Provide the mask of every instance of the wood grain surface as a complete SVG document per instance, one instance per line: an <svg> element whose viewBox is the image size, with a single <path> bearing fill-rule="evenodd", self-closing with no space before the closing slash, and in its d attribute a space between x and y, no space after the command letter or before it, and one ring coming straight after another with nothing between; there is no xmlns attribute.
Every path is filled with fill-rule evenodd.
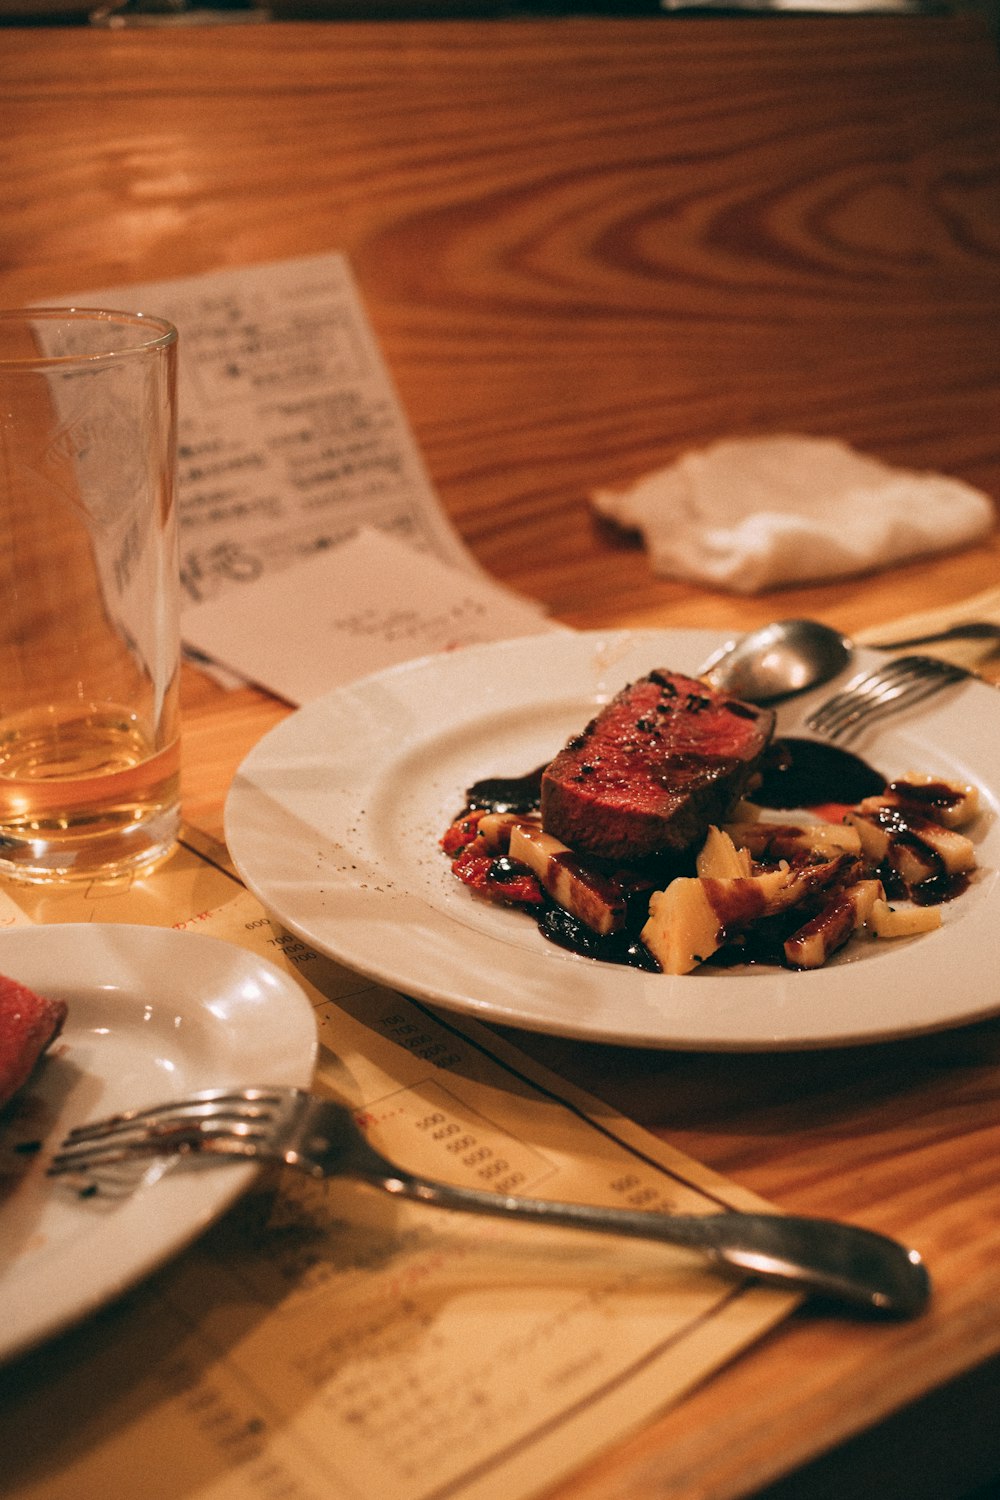
<svg viewBox="0 0 1000 1500"><path fill-rule="evenodd" d="M4 144L2 296L7 303L334 248L347 251L441 499L481 561L576 625L615 619L701 624L771 615L773 599L738 602L654 578L636 550L596 532L586 499L592 487L620 484L717 435L786 429L839 435L890 460L940 468L1000 493L996 313L1000 252L996 67L988 38L972 21L870 18L751 22L657 20L189 28L175 31L5 33L0 75L16 133ZM850 626L899 614L926 590L955 598L974 590L987 570L979 553L927 567L918 562L882 578L875 593L860 579L809 592L810 605ZM791 614L802 605L798 589L781 598Z"/></svg>
<svg viewBox="0 0 1000 1500"><path fill-rule="evenodd" d="M640 549L592 521L588 491L625 482L716 436L784 430L840 436L890 461L952 473L1000 497L1000 114L995 44L976 18L859 16L276 25L0 32L0 82L7 124L0 147L0 297L8 306L100 287L326 250L345 250L442 502L476 556L494 575L541 600L565 623L740 627L781 615L815 614L853 631L994 587L1000 573L1000 541L871 576L744 599L653 577ZM812 1308L662 1419L553 1492L552 1500L713 1500L753 1494L947 1500L1000 1471L995 1415L1000 1313L1000 1030L994 1023L857 1051L733 1058L645 1053L522 1036L520 1044L696 1156L788 1209L845 1216L916 1243L933 1268L937 1291L930 1313L911 1324L849 1323ZM185 807L192 820L218 833L225 790L241 757L287 710L250 688L227 695L191 669L185 674Z"/></svg>

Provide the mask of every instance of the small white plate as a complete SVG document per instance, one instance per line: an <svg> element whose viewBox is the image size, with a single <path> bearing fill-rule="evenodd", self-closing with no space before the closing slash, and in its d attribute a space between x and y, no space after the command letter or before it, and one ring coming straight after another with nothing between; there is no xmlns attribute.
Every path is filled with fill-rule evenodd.
<svg viewBox="0 0 1000 1500"><path fill-rule="evenodd" d="M248 886L289 929L319 950L400 991L486 1020L571 1037L651 1047L740 1051L804 1048L876 1041L956 1024L1000 1012L1000 991L983 975L1000 927L1000 762L1000 693L980 682L965 682L907 713L889 718L854 748L888 776L921 770L978 784L985 808L973 831L981 869L964 895L944 907L941 930L909 940L856 942L824 969L802 973L763 968L724 973L707 969L677 978L604 964L566 952L543 939L530 917L477 899L452 876L438 842L472 782L490 775L524 775L546 761L619 687L657 667L693 674L724 638L716 633L683 631L547 634L419 660L335 691L278 725L254 748L237 774L227 802L226 829L230 850ZM791 736L831 684L781 710L777 732ZM854 667L880 658L863 651Z"/></svg>
<svg viewBox="0 0 1000 1500"><path fill-rule="evenodd" d="M47 1162L69 1127L119 1110L153 1104L200 1089L262 1083L308 1087L312 1079L317 1037L314 1012L303 990L280 969L233 945L196 933L129 925L71 924L14 928L0 932L0 972L69 1005L66 1026L25 1087L0 1118L0 1304L0 1359L11 1358L102 1306L193 1240L249 1186L259 1169L236 1161L143 1183L119 1200L81 1196L78 1183L44 1176ZM42 1140L42 1148L29 1157L22 1150L31 1140Z"/></svg>

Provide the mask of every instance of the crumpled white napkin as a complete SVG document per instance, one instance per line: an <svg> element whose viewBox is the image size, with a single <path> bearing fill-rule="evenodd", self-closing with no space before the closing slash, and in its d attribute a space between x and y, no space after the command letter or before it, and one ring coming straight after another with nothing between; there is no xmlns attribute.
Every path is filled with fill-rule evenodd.
<svg viewBox="0 0 1000 1500"><path fill-rule="evenodd" d="M917 556L964 546L984 536L995 525L996 513L989 497L956 478L892 467L835 439L782 434L720 441L702 450L689 452L668 467L643 478L625 492L597 491L590 497L597 511L618 525L641 532L655 573L746 593L873 570Z"/></svg>

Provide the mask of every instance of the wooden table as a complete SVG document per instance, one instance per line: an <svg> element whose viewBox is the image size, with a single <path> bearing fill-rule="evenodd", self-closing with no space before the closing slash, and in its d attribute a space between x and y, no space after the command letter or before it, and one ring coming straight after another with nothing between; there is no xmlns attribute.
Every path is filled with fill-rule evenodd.
<svg viewBox="0 0 1000 1500"><path fill-rule="evenodd" d="M950 471L1000 496L1000 120L996 47L975 17L596 18L0 31L2 233L0 299L9 306L81 289L332 249L346 251L442 501L480 562L573 625L746 626L779 615L816 614L851 631L994 586L1000 571L1000 542L864 578L743 600L652 577L642 552L600 531L587 511L587 490L631 478L717 435L786 430L838 435L891 461ZM658 1497L956 1496L1000 1469L996 1405L1000 1348L1000 1028L989 1025L855 1052L739 1058L642 1053L523 1037L522 1044L699 1158L789 1210L845 1215L918 1244L935 1271L937 1297L927 1317L900 1326L848 1323L805 1313L648 1429L554 1491L553 1500L653 1500ZM218 833L225 790L242 755L287 710L253 690L226 694L193 671L185 679L185 804L190 819Z"/></svg>

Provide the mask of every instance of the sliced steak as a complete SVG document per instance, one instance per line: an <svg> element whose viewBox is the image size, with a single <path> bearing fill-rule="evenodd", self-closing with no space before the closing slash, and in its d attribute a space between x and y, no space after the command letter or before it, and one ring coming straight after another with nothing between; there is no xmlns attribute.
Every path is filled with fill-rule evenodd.
<svg viewBox="0 0 1000 1500"><path fill-rule="evenodd" d="M43 998L15 980L0 975L0 1109L7 1103L27 1081L41 1055L60 1033L66 1017L67 1008L64 1002Z"/></svg>
<svg viewBox="0 0 1000 1500"><path fill-rule="evenodd" d="M542 774L541 807L544 828L575 850L624 862L686 850L703 837L709 824L720 821L748 784L773 734L775 714L712 690L698 680L665 671L656 671L623 689L581 733L573 737Z"/></svg>

